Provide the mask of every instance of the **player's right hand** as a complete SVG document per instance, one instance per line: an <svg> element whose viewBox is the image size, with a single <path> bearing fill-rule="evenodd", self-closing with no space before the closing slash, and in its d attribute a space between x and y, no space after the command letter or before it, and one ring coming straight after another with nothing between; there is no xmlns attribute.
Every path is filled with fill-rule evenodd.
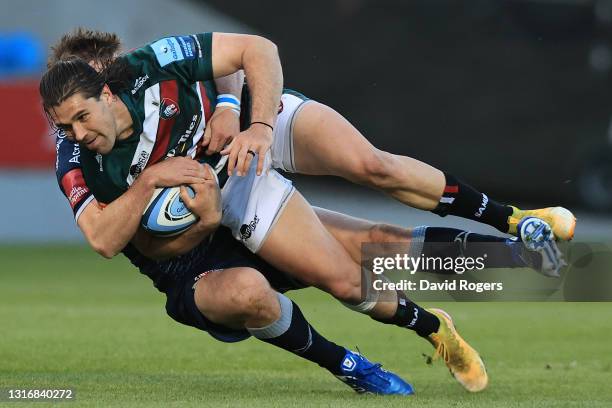
<svg viewBox="0 0 612 408"><path fill-rule="evenodd" d="M205 172L205 182L190 185L195 193L195 197L191 198L184 186L181 186L181 190L180 195L182 200L185 204L199 219L198 224L205 229L214 229L220 224L222 215L221 192L215 176L212 169L208 164L203 165Z"/></svg>
<svg viewBox="0 0 612 408"><path fill-rule="evenodd" d="M273 130L265 126L259 124L256 126L252 125L247 129L236 136L229 145L220 152L221 155L229 155L228 162L228 175L232 175L235 169L238 176L243 176L247 174L252 160L257 156L257 175L262 175L266 153L269 151L273 141Z"/></svg>
<svg viewBox="0 0 612 408"><path fill-rule="evenodd" d="M201 184L206 182L208 175L205 167L197 161L187 157L172 157L155 164L148 168L141 174L139 178L145 178L156 187L171 187L186 184Z"/></svg>

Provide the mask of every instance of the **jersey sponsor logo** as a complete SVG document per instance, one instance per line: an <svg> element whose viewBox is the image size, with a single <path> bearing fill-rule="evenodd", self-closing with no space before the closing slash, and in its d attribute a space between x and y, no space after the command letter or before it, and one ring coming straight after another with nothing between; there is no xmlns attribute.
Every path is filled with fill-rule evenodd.
<svg viewBox="0 0 612 408"><path fill-rule="evenodd" d="M86 188L80 186L76 186L72 188L68 197L71 206L74 207L78 202L80 198L81 198L89 192Z"/></svg>
<svg viewBox="0 0 612 408"><path fill-rule="evenodd" d="M136 79L132 90L131 93L133 95L142 87L149 78L148 75L146 75Z"/></svg>
<svg viewBox="0 0 612 408"><path fill-rule="evenodd" d="M183 36L181 37L169 37L161 39L151 44L151 46L161 67L163 67L173 62L184 60L195 59L195 44L192 38L188 36Z"/></svg>
<svg viewBox="0 0 612 408"><path fill-rule="evenodd" d="M169 98L163 98L161 102L160 109L160 115L161 119L167 120L172 118L180 114L180 109L177 103L173 100Z"/></svg>
<svg viewBox="0 0 612 408"><path fill-rule="evenodd" d="M78 144L74 144L73 149L72 156L69 160L70 163L79 164L80 164L80 147Z"/></svg>
<svg viewBox="0 0 612 408"><path fill-rule="evenodd" d="M195 57L195 49L196 47L192 37L188 36L180 36L175 38L179 39L178 40L185 59L194 59Z"/></svg>
<svg viewBox="0 0 612 408"><path fill-rule="evenodd" d="M68 199L73 211L81 199L85 196L89 194L89 190L84 180L82 171L79 167L66 173L63 177L61 181L61 185L64 193Z"/></svg>
<svg viewBox="0 0 612 408"><path fill-rule="evenodd" d="M250 238L255 230L260 220L258 216L256 215L255 215L253 220L248 224L243 224L240 228L241 239L246 240Z"/></svg>
<svg viewBox="0 0 612 408"><path fill-rule="evenodd" d="M65 139L66 139L66 135L65 132L61 130L57 132L56 141L56 163L55 167L57 172L59 170L60 160L60 152L61 146ZM74 146L78 148L78 144L74 144ZM68 162L74 162L71 158ZM79 164L78 160L76 163Z"/></svg>
<svg viewBox="0 0 612 408"><path fill-rule="evenodd" d="M168 157L172 157L186 153L187 142L189 138L193 134L197 127L200 121L200 114L194 114L192 118L191 122L188 128L179 139L175 148L171 149L166 155Z"/></svg>
<svg viewBox="0 0 612 408"><path fill-rule="evenodd" d="M75 165L80 166L80 146L76 143L69 141L64 133L60 131L57 136L56 141L56 171L60 171L60 166L70 168L76 167L69 164L70 163ZM70 148L72 145L72 150L69 154Z"/></svg>
<svg viewBox="0 0 612 408"><path fill-rule="evenodd" d="M144 169L147 163L149 156L149 152L142 150L138 156L138 161L130 167L129 172L129 174L134 178L132 179L136 179Z"/></svg>

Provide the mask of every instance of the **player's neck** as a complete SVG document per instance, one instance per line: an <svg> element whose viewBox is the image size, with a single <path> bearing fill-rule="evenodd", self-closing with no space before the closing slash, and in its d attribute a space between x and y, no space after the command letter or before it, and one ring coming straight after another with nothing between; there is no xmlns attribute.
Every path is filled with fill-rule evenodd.
<svg viewBox="0 0 612 408"><path fill-rule="evenodd" d="M130 113L127 107L123 101L119 97L113 103L112 108L114 112L116 120L116 126L118 130L118 135L117 140L123 140L129 137L133 132L133 121Z"/></svg>

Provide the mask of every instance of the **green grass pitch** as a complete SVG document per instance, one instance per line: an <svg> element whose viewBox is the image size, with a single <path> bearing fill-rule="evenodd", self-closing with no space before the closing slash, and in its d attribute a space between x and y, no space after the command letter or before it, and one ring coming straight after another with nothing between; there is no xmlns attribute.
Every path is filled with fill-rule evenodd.
<svg viewBox="0 0 612 408"><path fill-rule="evenodd" d="M2 261L0 289L0 388L75 388L76 401L65 406L140 407L238 406L259 407L324 406L429 407L612 407L612 303L448 303L439 305L451 313L462 334L479 350L487 363L490 376L490 387L481 394L468 394L452 379L441 362L427 365L423 354L431 355L431 346L411 332L378 324L368 318L349 311L325 294L311 289L291 294L314 326L327 337L347 347L358 346L364 354L412 382L418 394L413 398L359 396L317 366L254 339L232 345L216 342L206 334L172 322L163 309L164 297L121 256L108 262L84 247L1 247L0 255ZM49 403L0 403L6 406L45 406Z"/></svg>

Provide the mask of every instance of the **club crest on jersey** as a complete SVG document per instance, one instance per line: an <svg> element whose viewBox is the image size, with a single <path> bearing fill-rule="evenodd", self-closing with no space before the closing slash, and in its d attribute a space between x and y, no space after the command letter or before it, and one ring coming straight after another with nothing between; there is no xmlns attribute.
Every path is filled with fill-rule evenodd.
<svg viewBox="0 0 612 408"><path fill-rule="evenodd" d="M161 102L160 109L160 118L166 120L170 119L180 114L180 108L176 102L169 98L163 98Z"/></svg>

